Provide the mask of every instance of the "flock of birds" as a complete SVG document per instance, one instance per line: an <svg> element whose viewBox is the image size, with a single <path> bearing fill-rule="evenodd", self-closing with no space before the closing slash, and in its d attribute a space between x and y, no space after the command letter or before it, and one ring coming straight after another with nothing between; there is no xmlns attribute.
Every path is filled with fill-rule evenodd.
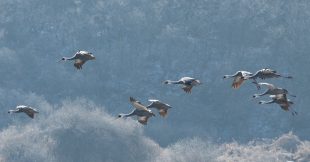
<svg viewBox="0 0 310 162"><path fill-rule="evenodd" d="M296 97L295 95L289 94L288 90L281 88L269 83L261 82L262 83L256 82L258 78L263 80L273 78L278 78L282 77L283 78L291 79L294 77L290 76L287 76L279 74L274 70L268 68L264 68L264 69L259 70L254 74L250 72L246 71L237 71L235 74L231 75L225 75L224 78L234 78L234 80L232 86L233 88L237 89L241 86L244 81L248 80L252 80L252 84L253 82L257 87L257 89L261 89L260 85L261 86L266 86L267 90L264 92L260 94L255 94L254 93L253 98L257 98L268 94L271 99L272 100L266 101L259 101L259 104L270 104L275 103L279 105L284 111L291 111L292 115L297 115L297 112L292 109L291 106L293 103L289 98L288 100L287 96Z"/></svg>
<svg viewBox="0 0 310 162"><path fill-rule="evenodd" d="M254 94L252 98L257 98L268 94L271 100L267 101L259 101L259 104L270 104L275 103L279 105L284 111L291 111L293 115L298 115L296 111L292 110L291 106L293 102L287 98L287 96L296 97L295 95L289 94L288 90L283 88L277 87L272 84L268 83L263 83L257 82L257 79L261 79L263 80L271 78L286 78L291 79L291 76L285 76L277 73L277 71L267 68L259 70L254 74L250 72L246 71L238 71L232 75L226 75L222 78L234 78L232 85L232 88L237 89L247 80L252 80L252 83L255 84L258 90L261 89L261 86L266 86L267 90L263 93L259 94ZM150 104L147 106L144 105L139 101L130 96L129 100L133 107L135 107L133 111L127 114L122 113L117 116L120 118L125 118L133 116L138 116L138 122L146 126L149 118L156 115L150 109L157 109L160 115L164 118L167 114L169 109L173 107L165 103L158 100L152 99L149 100ZM69 58L64 56L60 61L74 60L74 67L80 70L85 63L90 60L95 60L95 56L91 53L87 51L78 51L75 55ZM202 84L199 80L189 77L183 77L177 81L167 80L162 83L167 84L177 84L182 85L182 89L187 93L192 93L192 88L201 84ZM19 105L13 110L9 110L8 114L9 113L18 113L22 112L28 115L30 118L34 118L34 115L39 112L35 109L29 106Z"/></svg>

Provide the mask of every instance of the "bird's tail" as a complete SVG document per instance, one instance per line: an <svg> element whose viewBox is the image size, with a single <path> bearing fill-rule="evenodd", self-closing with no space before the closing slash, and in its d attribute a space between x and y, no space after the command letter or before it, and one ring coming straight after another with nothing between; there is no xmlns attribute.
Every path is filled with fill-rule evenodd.
<svg viewBox="0 0 310 162"><path fill-rule="evenodd" d="M292 76L282 76L282 77L290 79L294 79L293 78Z"/></svg>
<svg viewBox="0 0 310 162"><path fill-rule="evenodd" d="M259 90L261 89L260 84L255 80L257 79L253 79L252 83L256 85L258 91Z"/></svg>
<svg viewBox="0 0 310 162"><path fill-rule="evenodd" d="M284 75L278 74L278 77L284 77L282 78L292 79L293 77L289 75Z"/></svg>

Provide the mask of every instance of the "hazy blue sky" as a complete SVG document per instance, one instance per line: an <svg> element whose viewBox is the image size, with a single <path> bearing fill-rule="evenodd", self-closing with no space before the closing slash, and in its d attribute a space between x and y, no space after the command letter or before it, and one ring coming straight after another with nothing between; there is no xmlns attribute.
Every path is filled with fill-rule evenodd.
<svg viewBox="0 0 310 162"><path fill-rule="evenodd" d="M238 0L156 0L152 1L142 0L26 0L0 0L0 106L0 161L170 161L284 161L288 160L303 161L310 161L309 95L310 41L310 1L269 0L254 0L250 1ZM295 95L293 108L300 114L295 116L283 111L276 105L257 105L259 99L253 99L252 95L258 92L252 84L246 83L238 91L230 88L232 80L222 80L223 75L232 74L238 70L247 70L253 72L266 67L272 68L283 74L291 74L295 79L272 79L266 81L287 89ZM129 96L133 96L145 104L152 98L161 100L173 106L166 119L159 116L150 119L147 126L141 126L135 119L116 120L117 113L130 112L132 108L128 101ZM71 56L78 50L88 50L96 56L96 60L87 62L81 71L76 70L70 62L62 63L56 62L64 56ZM203 85L194 88L192 94L186 94L177 86L162 85L162 81L167 79L176 80L183 76L192 76L202 81ZM19 104L26 104L36 108L41 112L33 121L23 114L8 115L7 110Z"/></svg>

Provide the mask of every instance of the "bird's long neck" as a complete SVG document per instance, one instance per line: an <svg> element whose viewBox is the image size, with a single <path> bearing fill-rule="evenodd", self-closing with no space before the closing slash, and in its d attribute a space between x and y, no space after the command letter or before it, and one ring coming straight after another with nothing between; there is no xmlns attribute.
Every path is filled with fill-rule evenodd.
<svg viewBox="0 0 310 162"><path fill-rule="evenodd" d="M10 113L17 113L21 111L18 110L9 110Z"/></svg>
<svg viewBox="0 0 310 162"><path fill-rule="evenodd" d="M126 114L122 113L124 114L120 114L122 118L123 117L128 117L136 115L136 111L134 110L130 113Z"/></svg>
<svg viewBox="0 0 310 162"><path fill-rule="evenodd" d="M118 115L120 116L118 117L127 117L132 116L128 114L124 114L122 113Z"/></svg>
<svg viewBox="0 0 310 162"><path fill-rule="evenodd" d="M74 60L75 58L75 56L71 57L63 57L64 60Z"/></svg>
<svg viewBox="0 0 310 162"><path fill-rule="evenodd" d="M270 104L275 102L277 100L272 100L268 101L264 101L260 104Z"/></svg>
<svg viewBox="0 0 310 162"><path fill-rule="evenodd" d="M256 81L257 80L255 80L260 72L261 71L258 71L254 74L249 74L248 79L252 79Z"/></svg>
<svg viewBox="0 0 310 162"><path fill-rule="evenodd" d="M167 80L167 84L183 84L183 82L181 81L175 81Z"/></svg>
<svg viewBox="0 0 310 162"><path fill-rule="evenodd" d="M263 96L267 94L268 94L269 90L267 90L263 93L259 94L254 94L254 96L255 98L259 96Z"/></svg>
<svg viewBox="0 0 310 162"><path fill-rule="evenodd" d="M126 117L134 116L134 114L132 113L128 114L124 114L125 118Z"/></svg>
<svg viewBox="0 0 310 162"><path fill-rule="evenodd" d="M239 74L237 72L236 74L230 75L224 75L224 78L230 78L235 77Z"/></svg>

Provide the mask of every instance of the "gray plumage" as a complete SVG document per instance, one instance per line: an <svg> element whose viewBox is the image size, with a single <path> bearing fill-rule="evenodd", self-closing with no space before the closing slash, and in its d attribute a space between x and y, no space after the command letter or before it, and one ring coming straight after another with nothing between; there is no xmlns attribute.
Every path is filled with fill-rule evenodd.
<svg viewBox="0 0 310 162"><path fill-rule="evenodd" d="M292 104L294 104L293 102L288 99L287 98L286 94L279 94L275 95L270 95L270 99L271 98L273 99L269 101L260 101L259 104L270 104L275 103L279 105L280 106L282 110L286 111L290 111L290 110L292 111L292 115L297 115L297 112L291 109L290 108Z"/></svg>
<svg viewBox="0 0 310 162"><path fill-rule="evenodd" d="M171 106L158 100L151 99L148 101L152 102L146 107L149 108L154 108L158 110L160 115L163 117L165 117L167 115L168 111L168 109L172 108Z"/></svg>
<svg viewBox="0 0 310 162"><path fill-rule="evenodd" d="M124 117L137 116L138 118L138 122L144 125L146 125L148 121L149 118L153 116L155 116L155 115L151 110L147 108L138 101L132 97L130 97L130 101L132 105L133 105L135 109L130 113L126 114L122 113L117 116L120 118Z"/></svg>
<svg viewBox="0 0 310 162"><path fill-rule="evenodd" d="M82 69L83 64L87 62L89 60L95 60L95 56L91 53L87 51L78 51L75 55L69 58L68 57L64 57L60 60L66 61L69 60L75 60L74 66L79 70L80 69Z"/></svg>
<svg viewBox="0 0 310 162"><path fill-rule="evenodd" d="M258 85L256 80L252 78L250 78L253 74L251 72L245 71L237 71L235 74L231 75L224 75L223 79L228 78L234 78L234 80L232 84L232 88L236 89L240 88L240 87L243 83L245 81L249 79L252 79L253 80L252 84L253 82L257 87L257 89L260 89L260 86Z"/></svg>
<svg viewBox="0 0 310 162"><path fill-rule="evenodd" d="M248 78L252 79L256 79L259 78L265 80L263 79L274 78L278 78L280 77L287 78L291 79L293 77L291 76L286 76L276 73L278 72L272 69L266 68L259 70L253 75Z"/></svg>
<svg viewBox="0 0 310 162"><path fill-rule="evenodd" d="M277 87L272 84L268 83L258 83L259 85L263 85L267 86L268 89L263 93L259 94L255 94L254 93L253 98L255 98L266 95L272 95L285 94L289 95L293 97L297 97L294 95L289 94L288 90L285 90L287 89Z"/></svg>
<svg viewBox="0 0 310 162"><path fill-rule="evenodd" d="M182 89L187 93L191 93L192 88L195 86L197 86L201 84L202 83L198 80L194 78L188 77L183 77L177 81L173 81L169 80L164 81L164 84L180 84L182 85Z"/></svg>
<svg viewBox="0 0 310 162"><path fill-rule="evenodd" d="M23 105L21 105L17 106L14 110L9 110L8 113L20 113L22 112L26 114L31 118L34 118L34 114L37 113L39 113L37 110L31 107Z"/></svg>

